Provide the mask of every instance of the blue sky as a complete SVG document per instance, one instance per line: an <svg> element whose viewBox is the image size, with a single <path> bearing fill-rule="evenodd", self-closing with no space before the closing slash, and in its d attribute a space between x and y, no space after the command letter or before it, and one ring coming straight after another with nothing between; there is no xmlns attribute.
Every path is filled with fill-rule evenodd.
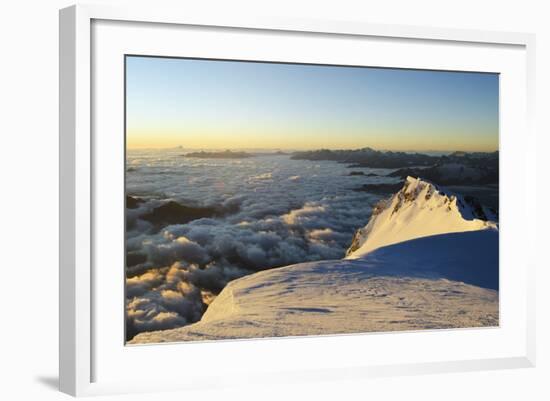
<svg viewBox="0 0 550 401"><path fill-rule="evenodd" d="M379 149L406 150L476 150L489 151L498 150L498 74L388 69L377 68L242 62L129 56L126 61L127 87L127 147L166 147L179 146L204 149L251 148L303 149L310 148L357 148L369 146Z"/></svg>

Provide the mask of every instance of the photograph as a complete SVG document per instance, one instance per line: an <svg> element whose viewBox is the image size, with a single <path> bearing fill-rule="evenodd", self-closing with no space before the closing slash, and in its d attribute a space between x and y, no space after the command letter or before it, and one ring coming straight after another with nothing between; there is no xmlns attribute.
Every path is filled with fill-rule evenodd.
<svg viewBox="0 0 550 401"><path fill-rule="evenodd" d="M499 327L499 73L239 60L208 59L142 55L124 55L125 200L125 266L112 265L124 275L125 345L206 341Z"/></svg>

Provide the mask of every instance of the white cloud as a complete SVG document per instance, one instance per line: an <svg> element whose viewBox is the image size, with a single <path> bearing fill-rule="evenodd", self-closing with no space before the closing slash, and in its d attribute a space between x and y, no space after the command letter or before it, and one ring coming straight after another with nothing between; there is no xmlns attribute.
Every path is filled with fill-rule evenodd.
<svg viewBox="0 0 550 401"><path fill-rule="evenodd" d="M348 176L349 172L345 165L330 162L318 163L303 161L291 161L283 156L266 159L252 158L239 162L217 160L184 160L176 154L168 157L151 152L132 164L138 169L128 177L127 187L130 194L152 198L131 211L132 224L127 233L127 250L134 255L145 255L146 260L128 268L127 293L128 327L136 332L169 326L178 327L199 319L207 305L230 280L264 269L311 260L342 258L356 228L366 225L369 217L370 206L380 198L350 190L358 185L357 178ZM140 219L139 215L157 206L168 197L184 205L218 206L229 212L225 216L195 220L186 224L165 226L159 231Z"/></svg>

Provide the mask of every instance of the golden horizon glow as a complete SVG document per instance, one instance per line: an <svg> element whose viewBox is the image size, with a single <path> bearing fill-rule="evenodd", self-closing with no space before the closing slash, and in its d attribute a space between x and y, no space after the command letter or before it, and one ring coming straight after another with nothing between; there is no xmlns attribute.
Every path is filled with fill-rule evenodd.
<svg viewBox="0 0 550 401"><path fill-rule="evenodd" d="M430 133L420 134L411 134L401 133L395 136L384 134L376 134L364 133L363 138L359 141L356 134L345 134L327 131L316 133L294 133L285 135L278 141L276 135L263 136L260 134L240 132L239 134L230 132L201 131L190 134L182 134L178 135L173 132L166 133L158 132L150 134L142 132L128 134L126 144L127 149L163 149L181 147L186 149L209 150L232 149L272 149L276 150L355 149L370 147L377 150L404 151L455 151L478 152L491 152L499 150L490 139L482 142L478 140L467 141L469 134L465 132L456 132L451 135L443 135L439 138Z"/></svg>
<svg viewBox="0 0 550 401"><path fill-rule="evenodd" d="M419 151L493 151L498 149L498 75L492 74L322 66L235 62L129 57L127 61L126 121L126 144L129 149L184 147L190 149L279 149L284 150L313 149L347 149L369 147L376 149Z"/></svg>

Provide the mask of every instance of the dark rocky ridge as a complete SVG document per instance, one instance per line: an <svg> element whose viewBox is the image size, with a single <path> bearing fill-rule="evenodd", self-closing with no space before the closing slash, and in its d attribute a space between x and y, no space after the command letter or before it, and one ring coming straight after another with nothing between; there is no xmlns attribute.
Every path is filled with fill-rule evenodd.
<svg viewBox="0 0 550 401"><path fill-rule="evenodd" d="M394 177L405 178L408 176L413 176L422 178L441 185L474 185L497 184L499 180L498 169L493 169L486 167L477 167L463 166L459 168L457 173L448 175L444 173L444 169L445 165L438 165L427 168L403 168L389 174L388 177ZM475 175L462 174L460 169L464 170L467 168L474 169Z"/></svg>
<svg viewBox="0 0 550 401"><path fill-rule="evenodd" d="M126 208L131 209L135 209L139 207L139 205L143 203L144 202L143 200L139 198L126 195Z"/></svg>
<svg viewBox="0 0 550 401"><path fill-rule="evenodd" d="M366 148L349 150L333 150L325 149L297 152L292 154L291 159L300 160L304 160L319 161L323 160L349 164L350 168L362 167L379 168L411 169L412 176L418 171L418 167L433 167L435 166L456 163L473 168L485 170L493 175L489 178L488 176L487 180L494 179L494 173L498 174L499 152L455 152L448 155L437 156L418 153L395 152L389 151L378 151L368 147Z"/></svg>
<svg viewBox="0 0 550 401"><path fill-rule="evenodd" d="M396 192L400 190L403 186L403 182L401 181L397 183L391 183L369 184L365 184L360 187L352 189L355 191L362 192L366 192L376 194L391 194Z"/></svg>
<svg viewBox="0 0 550 401"><path fill-rule="evenodd" d="M234 204L227 206L192 206L184 205L172 200L170 200L165 203L139 215L138 218L152 224L157 228L168 225L175 224L184 224L197 219L204 218L220 217L235 212L239 210L239 204ZM146 201L134 196L126 195L126 207L129 209L136 209Z"/></svg>
<svg viewBox="0 0 550 401"><path fill-rule="evenodd" d="M254 155L249 153L227 150L226 151L210 152L206 152L204 151L188 153L181 156L195 158L201 158L224 159L238 159L245 158L254 157Z"/></svg>
<svg viewBox="0 0 550 401"><path fill-rule="evenodd" d="M212 207L195 207L185 206L173 201L168 201L167 203L155 208L150 212L139 217L155 225L184 224L193 220L204 218L213 217L219 214L219 209Z"/></svg>
<svg viewBox="0 0 550 401"><path fill-rule="evenodd" d="M332 150L324 149L311 151L295 152L290 159L299 160L308 160L315 161L322 160L335 161L343 163L350 163L350 167L392 168L399 168L409 166L427 166L432 165L437 162L438 157L431 156L417 153L393 152L390 151L386 152L378 151L371 148L364 148L353 150Z"/></svg>

